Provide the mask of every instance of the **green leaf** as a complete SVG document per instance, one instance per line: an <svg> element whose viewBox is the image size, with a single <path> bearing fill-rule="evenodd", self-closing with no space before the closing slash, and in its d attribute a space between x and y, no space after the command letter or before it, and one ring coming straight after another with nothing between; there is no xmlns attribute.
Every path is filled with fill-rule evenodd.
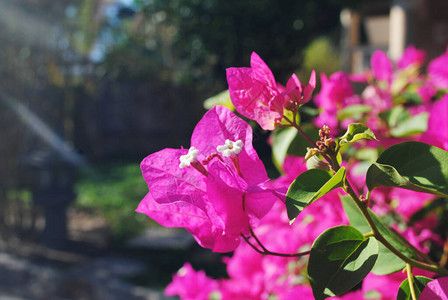
<svg viewBox="0 0 448 300"><path fill-rule="evenodd" d="M326 171L319 169L311 169L299 175L290 186L287 193L285 202L289 219L293 222L303 209L327 193L336 188L341 187L345 179L346 170L343 166L332 176Z"/></svg>
<svg viewBox="0 0 448 300"><path fill-rule="evenodd" d="M416 105L422 104L422 99L420 95L414 91L406 91L404 92L399 94L394 100L395 103L401 103L408 104L408 103ZM416 90L416 88L414 88L412 89Z"/></svg>
<svg viewBox="0 0 448 300"><path fill-rule="evenodd" d="M283 128L274 132L273 135L273 140L272 151L273 159L274 163L279 170L282 170L283 163L287 154L288 154L288 150L293 140L296 138L297 132L294 128L290 127L291 128Z"/></svg>
<svg viewBox="0 0 448 300"><path fill-rule="evenodd" d="M353 143L361 139L364 139L377 140L374 134L371 130L370 128L363 124L357 123L353 123L348 125L348 128L346 132L343 136L338 139L340 147L341 146L347 144Z"/></svg>
<svg viewBox="0 0 448 300"><path fill-rule="evenodd" d="M292 126L287 128L282 128L274 132L273 135L272 154L274 163L278 170L282 170L283 163L286 156L289 155L304 157L307 152L307 148L311 146L309 142L300 134ZM310 136L312 140L319 140L318 130L313 126L302 126L302 128L307 135Z"/></svg>
<svg viewBox="0 0 448 300"><path fill-rule="evenodd" d="M382 244L380 242L379 247L379 255L376 263L372 271L375 275L384 275L393 273L403 269L406 265L405 262L395 255ZM417 259L418 257L407 245L396 232L392 230L377 216L369 209L368 210L373 220L381 234L391 245L405 255L411 258ZM371 232L371 229L361 212L352 198L348 196L342 196L341 199L343 207L349 219L351 226L355 227L361 232L365 234Z"/></svg>
<svg viewBox="0 0 448 300"><path fill-rule="evenodd" d="M375 161L378 157L378 149L374 148L359 148L361 149L356 149L356 151L354 154L354 155L358 160L367 161L371 163ZM367 167L366 170L364 171L367 171Z"/></svg>
<svg viewBox="0 0 448 300"><path fill-rule="evenodd" d="M354 227L364 234L371 232L370 226L364 217L354 201L350 196L345 195L340 197L344 210L347 215L349 219L350 225Z"/></svg>
<svg viewBox="0 0 448 300"><path fill-rule="evenodd" d="M428 113L421 113L411 117L411 116L402 121L398 123L396 127L391 128L390 133L393 137L405 137L413 135L427 131L427 127L429 115Z"/></svg>
<svg viewBox="0 0 448 300"><path fill-rule="evenodd" d="M388 124L389 128L392 128L396 126L401 122L405 120L410 116L408 112L402 105L399 105L394 107L390 110L385 112L380 113L380 117Z"/></svg>
<svg viewBox="0 0 448 300"><path fill-rule="evenodd" d="M349 290L361 281L370 271L374 265L378 255L378 245L375 239L371 238L366 239L363 234L353 227L349 226L337 226L327 230L318 237L313 244L310 254L308 268L308 273L314 296L318 300L341 294Z"/></svg>
<svg viewBox="0 0 448 300"><path fill-rule="evenodd" d="M392 146L385 150L378 158L376 162L369 167L366 177L366 183L369 190L382 186L398 187L415 191L433 194L443 197L448 197L448 152L434 146L414 141L409 141Z"/></svg>
<svg viewBox="0 0 448 300"><path fill-rule="evenodd" d="M330 169L330 164L322 159L319 155L315 155L306 161L306 167L308 170L313 169L320 169L325 171L329 171Z"/></svg>
<svg viewBox="0 0 448 300"><path fill-rule="evenodd" d="M427 131L427 126L429 114L425 112L414 116L411 116L407 110L401 105L399 105L388 111L379 115L385 120L389 127L391 135L395 137L404 137Z"/></svg>
<svg viewBox="0 0 448 300"><path fill-rule="evenodd" d="M230 95L228 90L225 90L205 100L203 104L204 108L209 110L210 109L217 105L220 105L228 107L230 109L234 110L234 107L232 102L231 101Z"/></svg>
<svg viewBox="0 0 448 300"><path fill-rule="evenodd" d="M363 114L371 111L373 107L366 105L359 104L357 105L350 105L344 108L337 113L337 118L339 121L343 120L347 118L356 118Z"/></svg>
<svg viewBox="0 0 448 300"><path fill-rule="evenodd" d="M421 293L425 287L432 279L422 276L413 276L413 284L415 292L415 294L417 298L418 299ZM410 287L408 279L407 278L401 283L397 296L397 300L412 300L412 297L410 291Z"/></svg>

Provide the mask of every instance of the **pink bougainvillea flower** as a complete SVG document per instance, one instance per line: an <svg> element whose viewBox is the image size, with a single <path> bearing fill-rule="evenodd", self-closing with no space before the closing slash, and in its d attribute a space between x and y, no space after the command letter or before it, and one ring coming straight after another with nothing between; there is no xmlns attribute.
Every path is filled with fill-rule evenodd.
<svg viewBox="0 0 448 300"><path fill-rule="evenodd" d="M380 50L376 50L373 54L371 60L371 66L373 74L373 75L377 80L384 81L391 83L392 77L392 63L388 57L387 54Z"/></svg>
<svg viewBox="0 0 448 300"><path fill-rule="evenodd" d="M437 94L437 90L435 86L430 82L432 81L424 81L422 85L418 87L416 92L420 97L422 99L422 103L426 106L430 104L433 97Z"/></svg>
<svg viewBox="0 0 448 300"><path fill-rule="evenodd" d="M227 265L227 272L230 278L221 281L220 291L223 299L263 299L262 295L265 293L267 276L263 267L263 261L266 257L256 252L247 244L243 244L236 249L232 257L225 258L224 261Z"/></svg>
<svg viewBox="0 0 448 300"><path fill-rule="evenodd" d="M428 283L420 295L419 299L422 300L432 300L436 299L441 300L448 300L448 277L442 277L437 279L436 279Z"/></svg>
<svg viewBox="0 0 448 300"><path fill-rule="evenodd" d="M308 85L303 85L300 81L296 74L293 74L288 81L286 87L286 91L283 93L287 95L288 100L297 105L303 104L308 102L311 98L314 90L316 86L316 74L314 70L313 70L310 77Z"/></svg>
<svg viewBox="0 0 448 300"><path fill-rule="evenodd" d="M312 93L316 86L315 71L312 72L308 85L302 85L294 73L288 82L286 89L276 83L275 79L271 71L264 61L254 52L251 56L251 67L233 68L228 68L226 71L229 88L230 97L237 111L249 119L257 121L264 130L274 130L281 122L284 115L284 109L296 111L299 105L307 102L311 99ZM291 107L291 101L295 104Z"/></svg>
<svg viewBox="0 0 448 300"><path fill-rule="evenodd" d="M270 295L276 295L280 299L294 299L298 297L302 299L313 299L310 286L306 286L296 289L298 275L305 271L306 267L305 263L297 264L297 258L291 257L280 257L256 253L248 244L241 244L235 251L232 257L224 259L227 266L227 272L230 278L221 281L220 290L223 299L268 299ZM259 224L255 230L256 235L265 247L270 250L281 253L293 253L310 249L315 238L331 226L343 224L348 224L337 194L333 193L333 197L325 199L312 204L309 208L312 212L304 211L299 217L302 222L297 222L290 226L284 204L277 201L267 215L261 219ZM300 294L293 294L302 290L310 297ZM318 222L324 218L326 222Z"/></svg>
<svg viewBox="0 0 448 300"><path fill-rule="evenodd" d="M166 288L164 293L168 296L180 296L181 299L186 300L198 300L209 299L211 293L218 290L219 282L207 277L204 271L195 271L189 263L186 263L174 276L172 281Z"/></svg>
<svg viewBox="0 0 448 300"><path fill-rule="evenodd" d="M399 287L402 281L406 278L406 274L400 272L390 274L381 276L370 273L366 276L363 282L362 289L364 294L375 292L381 295L378 299L388 300L392 300L396 299L396 295Z"/></svg>
<svg viewBox="0 0 448 300"><path fill-rule="evenodd" d="M429 78L436 88L441 89L447 89L448 87L448 68L446 67L448 64L448 49L447 47L447 51L442 55L436 58L429 63L427 70L429 77Z"/></svg>
<svg viewBox="0 0 448 300"><path fill-rule="evenodd" d="M139 205L136 211L145 214L167 227L185 227L194 237L201 246L212 249L217 252L226 252L234 250L238 246L242 234L248 234L250 222L255 223L267 213L277 197L264 185L268 180L264 166L252 145L252 128L227 108L221 106L217 106L206 113L193 132L190 149L165 149L150 155L141 162L142 173L149 187L149 192Z"/></svg>
<svg viewBox="0 0 448 300"><path fill-rule="evenodd" d="M364 295L362 291L360 290L354 290L356 291L351 291L344 294L340 296L337 296L328 298L328 299L335 300L356 300L365 299L368 297L364 297Z"/></svg>
<svg viewBox="0 0 448 300"><path fill-rule="evenodd" d="M280 123L283 115L283 106L284 98L279 89L271 71L264 61L254 52L251 56L251 68L244 67L242 68L228 68L226 71L229 88L230 97L237 111L247 118L257 121L264 130L271 130L275 129L276 125Z"/></svg>
<svg viewBox="0 0 448 300"><path fill-rule="evenodd" d="M337 72L332 74L329 78L324 74L321 75L322 88L318 98L318 103L325 107L329 107L334 106L338 107L342 106L345 100L349 97L353 95L353 88L350 82L348 75L344 72Z"/></svg>
<svg viewBox="0 0 448 300"><path fill-rule="evenodd" d="M337 72L328 77L322 73L321 76L321 92L315 97L315 101L321 113L315 120L315 124L319 127L321 127L325 124L332 128L336 128L338 124L337 115L337 111L350 104L355 104L357 98L353 97L354 91L348 76L345 72Z"/></svg>
<svg viewBox="0 0 448 300"><path fill-rule="evenodd" d="M297 285L290 289L284 289L277 294L278 299L281 300L301 299L302 300L311 300L315 299L313 295L311 287L306 285Z"/></svg>
<svg viewBox="0 0 448 300"><path fill-rule="evenodd" d="M395 210L401 215L403 216L405 220L409 220L414 213L415 213L434 198L434 196L430 194L422 193L417 192L409 190L397 188L392 188L389 195L389 198L397 202Z"/></svg>
<svg viewBox="0 0 448 300"><path fill-rule="evenodd" d="M421 136L421 141L441 148L448 151L448 95L446 95L438 101L434 103L430 113L427 130L424 135Z"/></svg>
<svg viewBox="0 0 448 300"><path fill-rule="evenodd" d="M421 67L424 63L426 59L426 55L425 51L417 49L413 46L408 46L410 47L406 48L403 54L395 65L388 57L387 54L380 50L376 50L373 54L370 61L371 69L359 74L350 74L350 80L356 82L368 83L374 78L381 81L385 81L389 83L393 80L393 73L394 65L399 69L404 69L412 65L412 66Z"/></svg>
<svg viewBox="0 0 448 300"><path fill-rule="evenodd" d="M414 48L416 47L412 45L408 47L407 47L404 52L401 58L397 61L397 66L399 69L403 69L407 67L413 65L411 66L421 67L424 63L426 59L426 55L425 51Z"/></svg>

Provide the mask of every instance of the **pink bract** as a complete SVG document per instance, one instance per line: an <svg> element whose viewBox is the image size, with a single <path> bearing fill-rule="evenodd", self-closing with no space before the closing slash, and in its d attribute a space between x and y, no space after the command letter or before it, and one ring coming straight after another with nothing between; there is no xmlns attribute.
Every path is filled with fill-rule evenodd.
<svg viewBox="0 0 448 300"><path fill-rule="evenodd" d="M320 107L329 108L339 108L343 105L345 100L353 95L353 88L349 79L348 75L344 72L337 72L328 77L324 74L321 74L321 82L322 86L318 97L316 97L316 101Z"/></svg>
<svg viewBox="0 0 448 300"><path fill-rule="evenodd" d="M441 300L448 300L448 277L442 277L429 282L420 295L419 299L422 300L432 300L436 299Z"/></svg>
<svg viewBox="0 0 448 300"><path fill-rule="evenodd" d="M300 81L296 74L293 74L287 82L285 94L289 99L298 104L303 104L308 102L311 98L314 90L316 86L316 74L314 70L313 70L310 77L308 85L303 85Z"/></svg>
<svg viewBox="0 0 448 300"><path fill-rule="evenodd" d="M352 99L353 93L353 88L348 76L345 72L337 72L328 77L322 73L321 76L321 89L319 94L315 98L316 104L321 112L319 116L316 118L314 123L319 127L321 127L325 124L331 128L336 128L338 124L337 116L337 112L349 104L354 104Z"/></svg>
<svg viewBox="0 0 448 300"><path fill-rule="evenodd" d="M448 151L448 128L447 124L448 116L448 95L446 95L438 101L434 103L432 108L430 112L430 116L428 122L428 126L427 130L424 135L421 136L421 141L441 148Z"/></svg>
<svg viewBox="0 0 448 300"><path fill-rule="evenodd" d="M290 300L294 299L309 300L313 300L315 299L313 295L311 287L304 285L298 285L290 289L287 289L282 291L277 295L279 300Z"/></svg>
<svg viewBox="0 0 448 300"><path fill-rule="evenodd" d="M254 52L251 54L251 68L244 67L240 68L228 68L226 71L229 88L230 97L236 110L244 116L252 120L257 121L264 130L274 130L282 121L285 102L291 100L298 105L305 103L309 101L316 86L315 72L313 71L307 86L302 85L300 81L294 73L287 84L286 89L277 84L271 71L264 61Z"/></svg>
<svg viewBox="0 0 448 300"><path fill-rule="evenodd" d="M425 51L417 49L413 46L412 45L408 47L407 47L404 52L402 56L397 63L397 67L401 69L405 68L412 65L413 66L421 67L424 63L426 59L426 55Z"/></svg>
<svg viewBox="0 0 448 300"><path fill-rule="evenodd" d="M226 252L234 250L239 244L242 234L248 234L250 223L255 223L268 212L276 199L273 193L264 185L268 180L264 166L254 149L252 145L252 131L250 126L228 109L221 106L217 106L205 114L194 130L191 141L191 146L199 150L198 163L204 160L211 155L217 156L216 146L225 144L226 139L233 141L241 140L244 145L242 151L237 155L239 170L237 170L229 157L214 157L208 160L208 164L203 166L207 171L207 176L192 167L179 168L179 157L188 153L187 149L165 149L150 155L141 162L142 174L148 185L149 192L139 205L136 211L147 215L166 227L185 227L194 237L201 246L212 249L217 252Z"/></svg>
<svg viewBox="0 0 448 300"><path fill-rule="evenodd" d="M364 294L374 291L382 295L379 299L386 300L395 300L398 289L402 281L406 278L406 274L400 272L396 272L398 273L394 273L386 275L381 275L381 276L370 273L365 278L363 282L362 289Z"/></svg>
<svg viewBox="0 0 448 300"><path fill-rule="evenodd" d="M206 276L205 271L195 271L189 263L186 263L174 276L172 282L167 286L165 290L165 294L169 296L180 296L181 299L186 300L198 300L209 299L209 295L214 291L218 290L218 282Z"/></svg>
<svg viewBox="0 0 448 300"><path fill-rule="evenodd" d="M244 116L250 119L257 121L264 130L271 130L275 129L276 124L280 123L283 115L283 106L284 98L281 94L278 88L274 77L270 69L260 57L254 52L251 56L251 68L230 68L226 70L230 96L236 110Z"/></svg>
<svg viewBox="0 0 448 300"><path fill-rule="evenodd" d="M378 80L385 81L389 83L391 83L392 77L392 64L388 57L384 52L380 50L376 50L373 54L371 60L371 66L374 77Z"/></svg>
<svg viewBox="0 0 448 300"><path fill-rule="evenodd" d="M448 48L447 51L442 55L436 58L429 63L427 71L430 79L435 86L439 89L444 89L448 88L448 70L446 66L448 65Z"/></svg>

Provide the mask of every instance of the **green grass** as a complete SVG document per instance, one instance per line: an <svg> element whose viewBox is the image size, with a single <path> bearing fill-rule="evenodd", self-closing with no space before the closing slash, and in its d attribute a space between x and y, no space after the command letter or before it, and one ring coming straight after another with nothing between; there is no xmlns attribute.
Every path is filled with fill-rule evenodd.
<svg viewBox="0 0 448 300"><path fill-rule="evenodd" d="M156 223L150 220L147 216L134 212L139 203L148 191L146 183L142 177L138 161L128 163L113 163L94 167L81 171L75 186L77 197L75 205L84 208L93 208L101 213L109 223L113 240L124 240L133 236L143 231L148 226Z"/></svg>

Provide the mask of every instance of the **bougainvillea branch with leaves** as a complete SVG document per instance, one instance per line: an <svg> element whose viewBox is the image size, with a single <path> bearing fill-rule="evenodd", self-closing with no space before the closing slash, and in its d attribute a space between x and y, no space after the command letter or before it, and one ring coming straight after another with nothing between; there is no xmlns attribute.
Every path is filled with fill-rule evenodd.
<svg viewBox="0 0 448 300"><path fill-rule="evenodd" d="M448 238L446 216L448 212L448 99L447 89L448 75L443 66L448 59L448 52L430 62L427 75L422 70L426 56L423 51L410 46L396 63L390 60L385 53L378 51L372 54L371 69L362 74L349 74L338 72L329 76L321 74L321 90L313 97L317 113L311 123L301 123L301 115L310 111L310 104L316 85L316 73L312 71L308 84L303 84L294 73L284 86L277 83L267 64L254 52L249 67L227 69L229 96L236 111L247 119L257 122L262 129L272 131L271 143L274 163L282 174L279 178L269 178L263 164L252 145L252 130L249 124L226 107L216 106L206 113L193 132L189 149L164 149L145 158L140 167L150 190L137 209L166 227L185 227L201 246L217 252L233 252L233 256L226 258L228 278L214 279L186 264L166 289L167 295L178 295L183 299L434 299L448 299ZM364 83L363 93L355 94L352 82Z"/></svg>

